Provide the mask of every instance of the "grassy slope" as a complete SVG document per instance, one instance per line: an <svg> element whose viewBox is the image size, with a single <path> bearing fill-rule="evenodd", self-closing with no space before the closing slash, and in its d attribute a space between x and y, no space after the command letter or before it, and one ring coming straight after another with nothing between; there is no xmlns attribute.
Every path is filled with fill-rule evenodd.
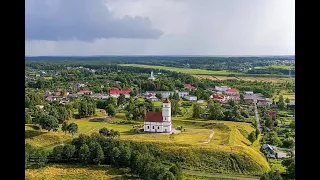
<svg viewBox="0 0 320 180"><path fill-rule="evenodd" d="M113 179L117 177L122 177L124 173L120 171L122 170L112 168L106 165L90 165L86 166L77 164L50 164L45 167L40 169L31 169L25 170L25 174L26 180L34 180L39 179L43 180L64 179L68 180L81 179L105 179L103 180Z"/></svg>

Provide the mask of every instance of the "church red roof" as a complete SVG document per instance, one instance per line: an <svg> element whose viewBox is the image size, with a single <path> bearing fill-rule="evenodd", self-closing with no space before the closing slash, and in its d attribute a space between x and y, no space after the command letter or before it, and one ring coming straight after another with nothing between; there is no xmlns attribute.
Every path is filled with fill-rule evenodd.
<svg viewBox="0 0 320 180"><path fill-rule="evenodd" d="M163 102L164 103L170 103L170 101L167 97Z"/></svg>
<svg viewBox="0 0 320 180"><path fill-rule="evenodd" d="M146 117L144 121L147 122L163 122L162 113L163 112L154 112L150 111L146 113Z"/></svg>

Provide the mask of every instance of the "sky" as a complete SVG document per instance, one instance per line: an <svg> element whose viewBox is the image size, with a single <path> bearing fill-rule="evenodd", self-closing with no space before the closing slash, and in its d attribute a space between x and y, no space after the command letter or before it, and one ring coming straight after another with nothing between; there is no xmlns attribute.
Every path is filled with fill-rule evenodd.
<svg viewBox="0 0 320 180"><path fill-rule="evenodd" d="M295 55L295 0L155 0L51 0L26 0L25 15L25 56L79 56L104 55L214 55Z"/></svg>

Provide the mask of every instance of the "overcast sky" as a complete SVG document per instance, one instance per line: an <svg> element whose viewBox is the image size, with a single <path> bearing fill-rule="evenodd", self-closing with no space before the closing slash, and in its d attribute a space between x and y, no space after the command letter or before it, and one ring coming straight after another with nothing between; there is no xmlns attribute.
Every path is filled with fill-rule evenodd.
<svg viewBox="0 0 320 180"><path fill-rule="evenodd" d="M26 26L25 30L26 56L55 55L295 55L295 0L289 0L26 0Z"/></svg>

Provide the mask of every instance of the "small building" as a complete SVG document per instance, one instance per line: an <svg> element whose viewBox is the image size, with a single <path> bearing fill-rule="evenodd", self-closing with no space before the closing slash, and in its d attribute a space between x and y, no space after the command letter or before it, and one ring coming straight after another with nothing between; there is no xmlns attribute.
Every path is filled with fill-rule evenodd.
<svg viewBox="0 0 320 180"><path fill-rule="evenodd" d="M244 104L251 105L255 102L254 99L244 99Z"/></svg>
<svg viewBox="0 0 320 180"><path fill-rule="evenodd" d="M227 86L215 86L215 90L218 91L223 92L229 89L231 89Z"/></svg>
<svg viewBox="0 0 320 180"><path fill-rule="evenodd" d="M246 90L245 95L253 95L254 94L253 91L247 91Z"/></svg>
<svg viewBox="0 0 320 180"><path fill-rule="evenodd" d="M228 99L230 99L234 101L239 101L240 100L240 96L236 95L232 95L234 96L228 96Z"/></svg>
<svg viewBox="0 0 320 180"><path fill-rule="evenodd" d="M58 100L55 98L57 97L52 96L47 96L45 100L50 102Z"/></svg>
<svg viewBox="0 0 320 180"><path fill-rule="evenodd" d="M187 91L177 91L177 92L179 95L179 97L183 98L184 96L188 96L189 94L189 92Z"/></svg>
<svg viewBox="0 0 320 180"><path fill-rule="evenodd" d="M76 94L81 95L91 95L94 93L90 90L81 90Z"/></svg>
<svg viewBox="0 0 320 180"><path fill-rule="evenodd" d="M227 99L227 97L223 95L212 94L209 98L210 98L214 100L216 100L220 102L225 102Z"/></svg>
<svg viewBox="0 0 320 180"><path fill-rule="evenodd" d="M267 105L266 101L260 100L258 100L257 105L256 103L257 107L266 107Z"/></svg>
<svg viewBox="0 0 320 180"><path fill-rule="evenodd" d="M280 151L276 152L276 155L277 159L282 159L287 157L287 154L284 152L278 152Z"/></svg>
<svg viewBox="0 0 320 180"><path fill-rule="evenodd" d="M197 101L197 96L189 95L188 96L184 96L183 98L190 101Z"/></svg>
<svg viewBox="0 0 320 180"><path fill-rule="evenodd" d="M271 119L276 119L276 115L277 115L275 111L269 111L268 113L267 111L267 116L269 116L273 118Z"/></svg>
<svg viewBox="0 0 320 180"><path fill-rule="evenodd" d="M290 100L289 105L295 105L295 100Z"/></svg>
<svg viewBox="0 0 320 180"><path fill-rule="evenodd" d="M195 87L190 84L184 84L184 88L186 89L193 90L191 89L196 89L196 87Z"/></svg>
<svg viewBox="0 0 320 180"><path fill-rule="evenodd" d="M149 94L145 96L145 100L146 99L153 101L157 101L159 99L154 95L156 94L149 93Z"/></svg>
<svg viewBox="0 0 320 180"><path fill-rule="evenodd" d="M231 89L227 89L226 91L224 91L225 96L226 95L232 96L239 95L239 91L238 90L234 88L229 88Z"/></svg>

